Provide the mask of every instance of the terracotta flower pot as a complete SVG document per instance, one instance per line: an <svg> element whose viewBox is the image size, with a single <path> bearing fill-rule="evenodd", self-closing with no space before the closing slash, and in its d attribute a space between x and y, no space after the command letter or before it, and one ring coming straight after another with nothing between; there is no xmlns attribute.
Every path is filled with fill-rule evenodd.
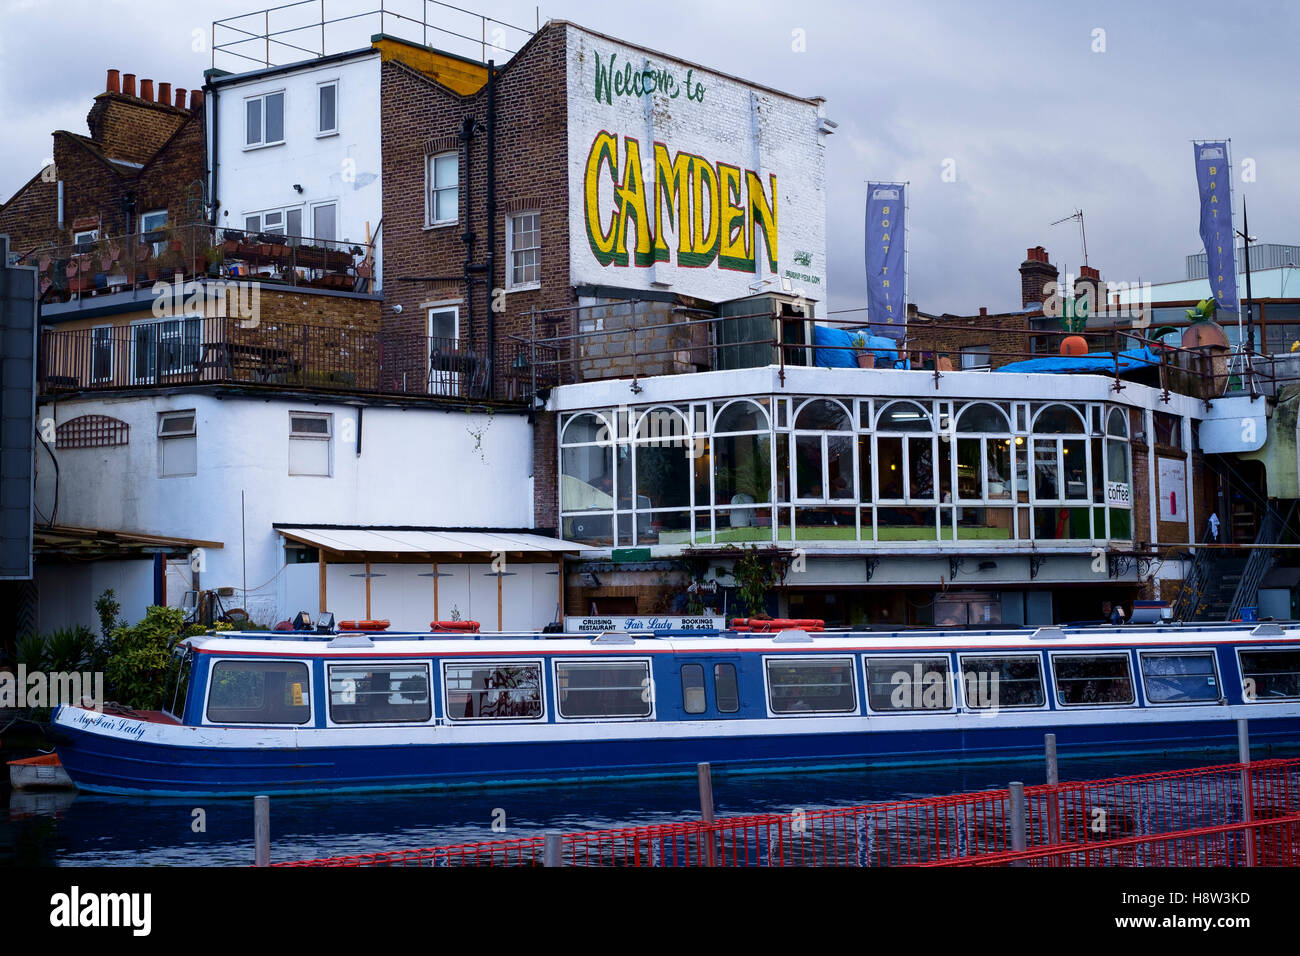
<svg viewBox="0 0 1300 956"><path fill-rule="evenodd" d="M856 355L857 366L861 369L870 369L874 368L875 358L875 354L871 352L861 352Z"/></svg>

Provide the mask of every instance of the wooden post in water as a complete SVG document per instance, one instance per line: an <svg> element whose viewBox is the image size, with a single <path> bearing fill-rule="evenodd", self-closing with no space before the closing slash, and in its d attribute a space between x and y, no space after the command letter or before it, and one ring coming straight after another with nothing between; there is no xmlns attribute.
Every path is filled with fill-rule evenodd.
<svg viewBox="0 0 1300 956"><path fill-rule="evenodd" d="M544 838L543 867L563 867L562 848L562 835L555 831L547 831Z"/></svg>
<svg viewBox="0 0 1300 956"><path fill-rule="evenodd" d="M260 795L254 797L254 834L255 852L254 867L270 867L270 815L269 796Z"/></svg>
<svg viewBox="0 0 1300 956"><path fill-rule="evenodd" d="M1045 734L1046 782L1049 786L1055 787L1059 785L1059 770L1055 734ZM1047 809L1047 840L1050 844L1059 842L1059 805L1057 793L1049 794Z"/></svg>
<svg viewBox="0 0 1300 956"><path fill-rule="evenodd" d="M697 770L702 822L707 825L714 823L715 818L711 771L711 765L707 762L697 763ZM710 866L714 865L714 841L712 832L709 832L701 842L700 850L704 855L703 864Z"/></svg>
<svg viewBox="0 0 1300 956"><path fill-rule="evenodd" d="M1049 786L1056 786L1059 782L1059 772L1055 734L1045 734L1046 767L1046 781Z"/></svg>
<svg viewBox="0 0 1300 956"><path fill-rule="evenodd" d="M1247 718L1238 718L1237 723L1238 735L1239 763L1244 766L1240 774L1241 778L1243 822L1253 821L1253 810L1252 777L1249 765L1251 761L1248 722ZM1244 831L1245 839L1246 865L1253 867L1255 863L1255 828L1249 828Z"/></svg>
<svg viewBox="0 0 1300 956"><path fill-rule="evenodd" d="M1014 781L1009 784L1008 793L1008 799L1010 803L1010 827L1011 847L1012 851L1024 851L1027 846L1024 788L1023 782ZM1013 866L1025 866L1025 861L1017 861Z"/></svg>

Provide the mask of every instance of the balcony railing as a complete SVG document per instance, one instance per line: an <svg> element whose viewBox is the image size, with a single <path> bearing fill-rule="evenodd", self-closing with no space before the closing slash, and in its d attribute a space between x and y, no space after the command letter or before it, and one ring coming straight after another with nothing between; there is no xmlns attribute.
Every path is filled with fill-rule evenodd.
<svg viewBox="0 0 1300 956"><path fill-rule="evenodd" d="M116 390L148 387L216 384L469 399L491 399L491 364L485 355L458 338L433 338L415 334L281 323L248 327L238 318L207 318L196 315L93 329L53 330L42 333L39 363L39 388L43 395L74 391Z"/></svg>
<svg viewBox="0 0 1300 956"><path fill-rule="evenodd" d="M159 281L172 281L178 273L187 280L204 277L258 281L267 284L351 292L368 292L373 284L374 261L364 246L353 243L302 238L269 233L254 233L193 223L126 236L106 237L87 243L39 248L24 255L19 264L37 267L39 288L45 302L54 302L154 286Z"/></svg>

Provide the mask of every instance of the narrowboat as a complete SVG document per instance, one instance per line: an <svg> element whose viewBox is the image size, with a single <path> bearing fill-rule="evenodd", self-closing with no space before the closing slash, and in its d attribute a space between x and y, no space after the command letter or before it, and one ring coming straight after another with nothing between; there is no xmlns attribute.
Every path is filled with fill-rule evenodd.
<svg viewBox="0 0 1300 956"><path fill-rule="evenodd" d="M1247 717L1253 744L1300 744L1300 625L1298 624L1052 627L991 631L604 633L598 634L226 633L187 638L177 644L165 704L156 713L62 706L52 719L58 755L79 789L102 793L209 797L437 788L691 774L702 760L728 773L1019 758L1041 754L1044 733L1055 733L1060 752L1074 755L1227 748L1236 744L1236 720Z"/></svg>

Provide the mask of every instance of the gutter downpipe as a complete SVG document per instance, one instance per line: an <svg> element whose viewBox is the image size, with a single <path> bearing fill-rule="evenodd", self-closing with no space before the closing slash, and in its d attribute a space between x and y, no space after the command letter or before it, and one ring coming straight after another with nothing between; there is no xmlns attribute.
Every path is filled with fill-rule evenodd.
<svg viewBox="0 0 1300 956"><path fill-rule="evenodd" d="M489 393L495 393L495 316L493 310L493 293L495 278L495 224L496 208L495 185L495 133L496 117L495 113L496 75L494 60L488 60L487 120L487 193L486 202L487 224L487 242L485 291L487 308L486 314L488 385Z"/></svg>
<svg viewBox="0 0 1300 956"><path fill-rule="evenodd" d="M209 202L211 211L209 215L210 226L215 227L218 222L217 184L218 180L218 133L219 129L218 92L209 80L203 87L204 96L205 126L209 123L211 129L210 178Z"/></svg>

